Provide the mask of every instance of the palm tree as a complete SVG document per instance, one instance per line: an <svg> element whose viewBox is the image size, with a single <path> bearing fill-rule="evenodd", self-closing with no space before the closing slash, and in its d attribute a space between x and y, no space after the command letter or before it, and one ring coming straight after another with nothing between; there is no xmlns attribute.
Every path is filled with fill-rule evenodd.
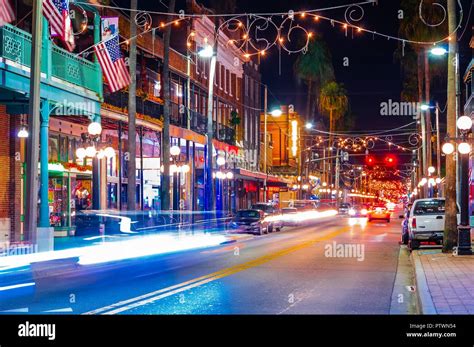
<svg viewBox="0 0 474 347"><path fill-rule="evenodd" d="M404 15L399 28L399 35L410 40L427 42L434 41L446 36L446 22L436 26L432 26L443 21L443 13L438 6L435 5L436 0L427 0L421 3L421 13L423 20L419 16L420 3L419 0L405 0L401 5ZM430 76L432 71L428 59L428 47L418 44L412 44L410 48L415 52L417 68L416 74L418 94L417 99L411 100L413 101L430 103L431 95L431 80ZM429 109L425 114L422 124L425 129L425 135L423 141L424 145L422 165L422 175L427 173L427 167L431 165L431 117ZM414 59L409 54L408 59Z"/></svg>
<svg viewBox="0 0 474 347"><path fill-rule="evenodd" d="M136 13L137 5L137 0L131 0L130 37L129 65L131 78L131 82L129 86L128 103L128 160L127 164L128 172L127 199L127 210L132 211L136 209L136 148L136 121L135 117L136 113L136 57L137 53L136 42L136 35L137 29L134 17Z"/></svg>
<svg viewBox="0 0 474 347"><path fill-rule="evenodd" d="M335 129L336 121L344 115L348 109L349 104L348 101L347 93L343 85L336 82L330 82L322 87L320 94L320 99L319 104L321 111L329 116L329 130L330 131L328 148L332 146L333 138L333 132ZM329 157L331 156L329 151Z"/></svg>
<svg viewBox="0 0 474 347"><path fill-rule="evenodd" d="M294 65L294 74L298 80L303 80L307 86L307 95L306 112L305 116L308 121L312 121L312 101L317 107L317 98L320 93L321 87L334 79L334 72L331 54L324 40L320 37L316 37L315 39L311 40L308 46L308 51L298 57Z"/></svg>
<svg viewBox="0 0 474 347"><path fill-rule="evenodd" d="M456 162L453 155L446 155L446 162L445 190L446 206L446 213L444 234L443 243L443 252L451 252L457 241L457 227L456 188ZM456 73L454 64L448 63L448 70L447 97L447 136L452 137L456 137L456 79L455 75ZM447 0L448 20L448 29L450 33L453 33L449 42L449 49L448 62L454 61L457 50L457 39L456 28L457 24L456 11L456 0Z"/></svg>
<svg viewBox="0 0 474 347"><path fill-rule="evenodd" d="M348 108L348 100L347 93L342 83L340 84L336 82L330 82L322 87L320 94L320 107L321 111L329 116L329 129L331 136L335 129L335 125L337 120L344 115Z"/></svg>
<svg viewBox="0 0 474 347"><path fill-rule="evenodd" d="M169 66L171 27L168 25L165 31L163 41L164 49L162 74L163 72L163 97L164 101L163 116L162 148L163 172L161 183L161 210L170 210L170 177L169 173L170 167L170 117L171 109L170 100L171 102L170 93L170 79ZM173 13L175 10L175 0L170 0L168 6L168 13ZM167 22L171 22L173 18L170 14L167 19Z"/></svg>

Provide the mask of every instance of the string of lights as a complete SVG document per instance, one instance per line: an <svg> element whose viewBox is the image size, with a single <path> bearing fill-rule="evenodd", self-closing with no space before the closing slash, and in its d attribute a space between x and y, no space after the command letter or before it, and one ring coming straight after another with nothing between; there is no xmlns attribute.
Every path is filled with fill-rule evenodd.
<svg viewBox="0 0 474 347"><path fill-rule="evenodd" d="M308 16L313 18L313 23L323 20L329 22L334 28L337 24L344 30L347 36L348 30L358 33L366 33L386 39L400 41L404 47L406 43L417 45L435 45L442 42L451 40L452 36L462 27L463 19L462 3L458 0L459 8L459 21L454 31L445 36L433 41L416 41L367 29L355 24L364 18L365 12L362 6L369 4L376 5L376 0L302 11L296 11L290 10L286 12L260 13L251 14L247 13L225 14L187 14L182 11L178 13L170 13L155 11L148 11L136 10L135 22L139 18L147 17L142 32L121 42L128 44L130 40L134 40L146 33L172 25L178 25L183 21L194 18L215 17L222 17L224 21L219 28L218 33L224 28L231 32L242 32L241 39L231 39L229 43L235 45L247 59L254 55L265 56L267 51L274 46L278 46L280 54L282 49L290 54L299 52L306 53L309 41L315 35L302 24ZM290 36L300 30L306 37L306 41L300 48L290 48L286 43L291 41ZM319 14L321 12L345 8L344 21ZM157 26L153 26L150 14L166 15L174 18L169 22L162 22ZM127 8L96 3L92 3L88 5L112 9L133 11ZM274 39L265 39L263 33L274 30ZM92 49L96 44L78 54L82 54ZM421 11L420 18L424 21ZM250 34L255 32L255 38ZM440 5L445 12L444 6ZM420 5L424 2L421 0Z"/></svg>

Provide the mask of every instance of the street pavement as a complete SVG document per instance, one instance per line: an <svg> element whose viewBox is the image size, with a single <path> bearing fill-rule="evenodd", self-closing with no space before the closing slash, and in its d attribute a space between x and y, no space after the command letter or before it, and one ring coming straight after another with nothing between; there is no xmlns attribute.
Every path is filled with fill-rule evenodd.
<svg viewBox="0 0 474 347"><path fill-rule="evenodd" d="M400 252L400 221L395 211L390 224L384 221L351 225L350 218L343 216L325 218L300 227L284 228L283 231L261 236L234 238L234 242L215 247L161 255L149 261L145 257L138 266L125 270L118 268L109 276L100 276L92 272L86 283L72 284L65 290L58 292L38 291L32 299L11 300L0 305L0 310L13 313L106 314L389 314L397 303L394 298L401 296L393 289L405 287L396 278L410 276L397 276ZM396 313L411 313L398 309Z"/></svg>
<svg viewBox="0 0 474 347"><path fill-rule="evenodd" d="M472 274L474 270L474 256L453 256L453 254L446 254L441 252L441 249L429 249L423 248L412 253L415 259L417 278L422 277L422 281L426 283L421 299L422 309L424 313L436 314L474 314L474 278Z"/></svg>

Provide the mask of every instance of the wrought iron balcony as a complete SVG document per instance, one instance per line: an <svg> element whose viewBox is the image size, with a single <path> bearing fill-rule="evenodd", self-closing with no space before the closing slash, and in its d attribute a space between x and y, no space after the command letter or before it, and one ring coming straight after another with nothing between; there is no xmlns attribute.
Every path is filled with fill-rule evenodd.
<svg viewBox="0 0 474 347"><path fill-rule="evenodd" d="M54 45L49 41L43 42L42 48L41 71L46 80L46 83L53 84L58 87L70 92L71 85L81 87L96 94L97 98L102 99L102 76L99 64L76 56L76 55ZM2 60L0 67L4 69L9 68L16 69L22 76L30 70L32 57L31 54L32 38L30 34L13 26L7 24L0 28L0 56Z"/></svg>

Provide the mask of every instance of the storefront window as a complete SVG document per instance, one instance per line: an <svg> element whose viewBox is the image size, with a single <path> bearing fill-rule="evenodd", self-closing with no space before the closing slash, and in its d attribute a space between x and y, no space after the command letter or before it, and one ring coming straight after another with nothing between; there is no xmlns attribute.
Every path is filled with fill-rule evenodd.
<svg viewBox="0 0 474 347"><path fill-rule="evenodd" d="M57 135L52 135L49 137L48 156L50 162L55 162L59 160L59 140Z"/></svg>

